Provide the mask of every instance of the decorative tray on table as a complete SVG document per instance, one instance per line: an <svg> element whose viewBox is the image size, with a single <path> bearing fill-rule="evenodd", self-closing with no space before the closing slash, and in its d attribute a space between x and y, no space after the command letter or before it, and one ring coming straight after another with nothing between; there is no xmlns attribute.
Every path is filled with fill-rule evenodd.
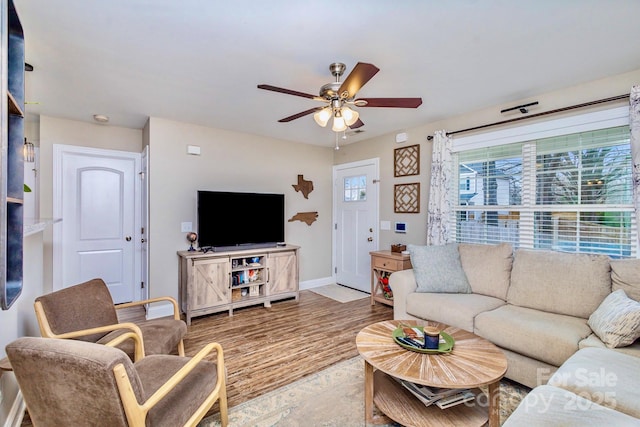
<svg viewBox="0 0 640 427"><path fill-rule="evenodd" d="M448 353L452 351L454 346L454 341L453 337L445 332L441 331L438 349L428 349L422 347L423 338L416 338L407 340L407 336L405 333L406 326L401 325L393 331L392 336L395 342L402 347L408 350L422 353L431 354ZM413 326L409 328L417 329L421 333L423 334L423 326Z"/></svg>

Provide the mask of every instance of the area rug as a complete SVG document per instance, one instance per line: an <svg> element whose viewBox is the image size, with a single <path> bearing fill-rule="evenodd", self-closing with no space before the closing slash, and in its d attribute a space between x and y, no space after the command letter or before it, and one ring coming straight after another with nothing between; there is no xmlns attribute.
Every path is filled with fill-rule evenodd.
<svg viewBox="0 0 640 427"><path fill-rule="evenodd" d="M229 427L314 427L318 426L329 427L364 427L364 363L363 358L358 357L342 362L283 387L229 409ZM502 381L500 385L501 401L500 415L502 424L529 390L514 383ZM198 426L202 427L220 427L219 415L217 414L203 420ZM397 424L390 424L385 427L398 426Z"/></svg>
<svg viewBox="0 0 640 427"><path fill-rule="evenodd" d="M370 295L367 293L336 284L330 284L322 286L309 289L310 291L315 293L335 300L339 302L344 303L354 301L359 299L368 298Z"/></svg>

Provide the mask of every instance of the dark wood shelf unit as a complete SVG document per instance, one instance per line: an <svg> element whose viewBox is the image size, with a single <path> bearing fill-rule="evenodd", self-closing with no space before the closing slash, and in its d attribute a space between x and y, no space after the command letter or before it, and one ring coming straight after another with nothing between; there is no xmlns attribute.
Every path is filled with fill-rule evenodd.
<svg viewBox="0 0 640 427"><path fill-rule="evenodd" d="M1 70L1 95L8 100L2 104L2 112L0 117L2 141L0 155L1 166L0 185L0 306L3 310L9 309L21 293L23 284L24 174L24 156L23 152L24 136L24 81L25 47L23 29L12 0L0 0L2 45Z"/></svg>

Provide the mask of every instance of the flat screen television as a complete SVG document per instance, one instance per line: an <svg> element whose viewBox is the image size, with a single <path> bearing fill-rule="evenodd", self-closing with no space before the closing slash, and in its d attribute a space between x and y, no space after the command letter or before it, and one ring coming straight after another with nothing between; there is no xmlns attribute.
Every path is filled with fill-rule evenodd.
<svg viewBox="0 0 640 427"><path fill-rule="evenodd" d="M207 191L199 190L197 196L197 220L198 246L205 251L209 250L220 251L266 247L273 247L285 241L285 217L284 194Z"/></svg>

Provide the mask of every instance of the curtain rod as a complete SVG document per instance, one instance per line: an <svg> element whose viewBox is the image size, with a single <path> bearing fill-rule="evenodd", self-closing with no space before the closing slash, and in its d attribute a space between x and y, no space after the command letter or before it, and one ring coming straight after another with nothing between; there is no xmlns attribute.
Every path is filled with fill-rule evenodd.
<svg viewBox="0 0 640 427"><path fill-rule="evenodd" d="M446 135L449 136L460 133L472 131L494 126L510 123L522 120L534 118L576 109L625 99L629 99L629 93L608 98L592 101L585 103L569 106L548 111L501 121L450 132L447 132ZM433 135L429 135L426 139L430 141L433 139Z"/></svg>

